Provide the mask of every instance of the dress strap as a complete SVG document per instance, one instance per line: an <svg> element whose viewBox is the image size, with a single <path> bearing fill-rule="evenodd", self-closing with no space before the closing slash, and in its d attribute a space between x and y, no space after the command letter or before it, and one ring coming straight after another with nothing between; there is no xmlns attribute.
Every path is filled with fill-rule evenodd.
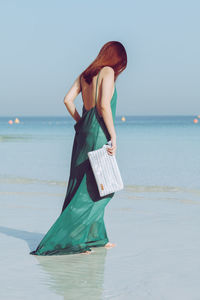
<svg viewBox="0 0 200 300"><path fill-rule="evenodd" d="M80 81L80 90L82 90L81 85L81 74L79 79Z"/></svg>
<svg viewBox="0 0 200 300"><path fill-rule="evenodd" d="M95 104L96 106L97 96L97 91L98 81L99 75L101 70L100 70L97 77L96 88L95 100Z"/></svg>

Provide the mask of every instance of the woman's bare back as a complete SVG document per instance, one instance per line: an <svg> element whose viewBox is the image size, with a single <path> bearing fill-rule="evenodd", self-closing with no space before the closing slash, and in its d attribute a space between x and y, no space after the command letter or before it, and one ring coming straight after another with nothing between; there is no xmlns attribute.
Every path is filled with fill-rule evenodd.
<svg viewBox="0 0 200 300"><path fill-rule="evenodd" d="M96 88L97 78L98 74L92 78L92 82L89 84L87 83L83 77L81 77L81 89L83 104L86 111L88 111L94 107L95 105L95 98ZM102 85L102 81L104 76L105 68L107 68L108 67L103 67L100 71L97 88L97 98L96 102L97 102L96 108L100 116L102 117L101 110L101 105ZM113 94L114 92L114 86L113 88Z"/></svg>

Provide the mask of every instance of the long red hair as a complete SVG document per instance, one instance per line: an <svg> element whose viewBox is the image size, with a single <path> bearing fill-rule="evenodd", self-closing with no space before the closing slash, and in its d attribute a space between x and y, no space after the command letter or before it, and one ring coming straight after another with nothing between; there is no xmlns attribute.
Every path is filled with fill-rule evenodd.
<svg viewBox="0 0 200 300"><path fill-rule="evenodd" d="M113 68L115 73L114 81L115 80L121 72L126 68L127 64L127 56L126 51L124 47L120 42L116 41L111 41L104 44L95 60L82 72L80 76L83 76L86 82L89 84L91 83L93 76L94 76L98 73L101 68L105 66L109 66Z"/></svg>

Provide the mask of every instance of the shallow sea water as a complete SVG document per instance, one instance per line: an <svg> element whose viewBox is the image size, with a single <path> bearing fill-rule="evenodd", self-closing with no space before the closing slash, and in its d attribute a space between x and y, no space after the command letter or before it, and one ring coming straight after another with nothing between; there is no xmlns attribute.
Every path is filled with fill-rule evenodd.
<svg viewBox="0 0 200 300"><path fill-rule="evenodd" d="M8 125L6 117L0 119L0 236L1 243L0 278L1 285L0 299L73 299L116 299L189 300L200 300L199 278L200 260L199 256L200 242L199 236L200 220L200 195L199 140L200 126L192 122L193 116L185 117L130 117L124 122L117 118L116 128L118 139L117 158L125 186L124 190L117 193L106 208L104 220L110 242L116 243L116 247L109 249L103 247L93 248L93 252L87 256L82 254L42 257L29 255L59 215L66 191L74 133L73 122L64 118L21 118L21 124Z"/></svg>

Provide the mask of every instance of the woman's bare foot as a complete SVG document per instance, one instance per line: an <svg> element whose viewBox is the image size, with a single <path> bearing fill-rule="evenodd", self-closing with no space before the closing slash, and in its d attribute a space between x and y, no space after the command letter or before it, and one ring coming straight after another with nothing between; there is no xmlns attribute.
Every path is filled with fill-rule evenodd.
<svg viewBox="0 0 200 300"><path fill-rule="evenodd" d="M93 251L89 251L87 250L83 252L80 253L83 254L89 254Z"/></svg>
<svg viewBox="0 0 200 300"><path fill-rule="evenodd" d="M109 242L103 246L106 248L111 248L117 245L115 243L111 243Z"/></svg>

